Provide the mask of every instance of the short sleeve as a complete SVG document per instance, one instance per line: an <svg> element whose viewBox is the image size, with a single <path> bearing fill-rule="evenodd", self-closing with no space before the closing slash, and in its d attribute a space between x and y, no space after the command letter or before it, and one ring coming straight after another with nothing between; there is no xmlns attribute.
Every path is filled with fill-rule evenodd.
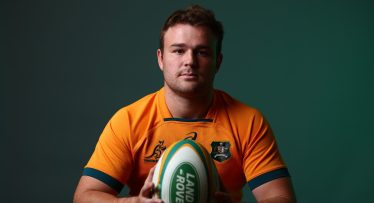
<svg viewBox="0 0 374 203"><path fill-rule="evenodd" d="M250 120L250 124L248 130L249 136L243 147L244 148L243 157L243 167L247 181L249 184L251 190L269 181L282 177L289 176L288 170L281 157L280 153L278 149L277 144L272 131L269 124L265 119L260 112L256 111L254 115Z"/></svg>
<svg viewBox="0 0 374 203"><path fill-rule="evenodd" d="M127 140L129 129L129 123L124 110L120 111L116 113L106 125L101 135L93 153L84 170L83 175L90 176L100 180L119 192L120 191L130 175L133 161L130 145Z"/></svg>

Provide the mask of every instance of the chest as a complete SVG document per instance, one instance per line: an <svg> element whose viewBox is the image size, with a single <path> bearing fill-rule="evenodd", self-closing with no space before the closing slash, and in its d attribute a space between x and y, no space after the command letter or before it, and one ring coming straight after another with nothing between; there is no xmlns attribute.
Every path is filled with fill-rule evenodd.
<svg viewBox="0 0 374 203"><path fill-rule="evenodd" d="M171 122L156 127L148 131L146 135L142 136L144 138L138 141L134 148L134 161L135 169L132 175L145 178L149 171L157 162L163 152L172 144L177 141L184 139L188 139L193 140L203 145L213 159L222 182L226 188L236 189L241 188L245 181L242 164L242 147L240 144L240 135L229 129L221 127L212 123L197 123Z"/></svg>

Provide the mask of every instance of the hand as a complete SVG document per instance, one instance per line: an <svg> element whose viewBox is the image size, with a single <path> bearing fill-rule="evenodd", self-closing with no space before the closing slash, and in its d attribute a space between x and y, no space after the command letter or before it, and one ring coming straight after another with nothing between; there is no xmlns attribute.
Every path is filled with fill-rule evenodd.
<svg viewBox="0 0 374 203"><path fill-rule="evenodd" d="M153 167L150 171L147 178L144 183L143 187L142 187L138 196L137 197L135 202L138 203L162 203L164 202L160 199L158 199L152 198L154 189L154 185L152 181L152 178L154 173L155 167Z"/></svg>

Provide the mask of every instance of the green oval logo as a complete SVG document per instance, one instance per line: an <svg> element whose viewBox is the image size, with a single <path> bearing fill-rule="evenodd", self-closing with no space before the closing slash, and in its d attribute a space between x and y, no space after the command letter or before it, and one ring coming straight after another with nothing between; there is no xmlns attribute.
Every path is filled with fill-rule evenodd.
<svg viewBox="0 0 374 203"><path fill-rule="evenodd" d="M200 192L199 183L200 183L198 175L196 170L192 164L185 162L178 165L172 176L170 189L169 194L170 201L173 203L197 203L199 199L199 190Z"/></svg>

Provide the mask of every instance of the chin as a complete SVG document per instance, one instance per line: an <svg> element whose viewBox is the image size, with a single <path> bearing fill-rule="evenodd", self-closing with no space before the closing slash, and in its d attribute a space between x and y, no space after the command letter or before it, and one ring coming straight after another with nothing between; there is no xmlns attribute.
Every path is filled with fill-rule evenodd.
<svg viewBox="0 0 374 203"><path fill-rule="evenodd" d="M178 94L188 95L192 95L190 96L195 95L206 94L207 90L207 88L202 86L197 86L197 85L195 86L181 87L174 89L174 91L180 93Z"/></svg>
<svg viewBox="0 0 374 203"><path fill-rule="evenodd" d="M187 96L190 95L192 96L195 95L207 94L209 91L211 86L207 85L206 85L203 83L195 81L182 81L184 82L174 83L165 83L165 86L173 92L177 93L178 94Z"/></svg>

